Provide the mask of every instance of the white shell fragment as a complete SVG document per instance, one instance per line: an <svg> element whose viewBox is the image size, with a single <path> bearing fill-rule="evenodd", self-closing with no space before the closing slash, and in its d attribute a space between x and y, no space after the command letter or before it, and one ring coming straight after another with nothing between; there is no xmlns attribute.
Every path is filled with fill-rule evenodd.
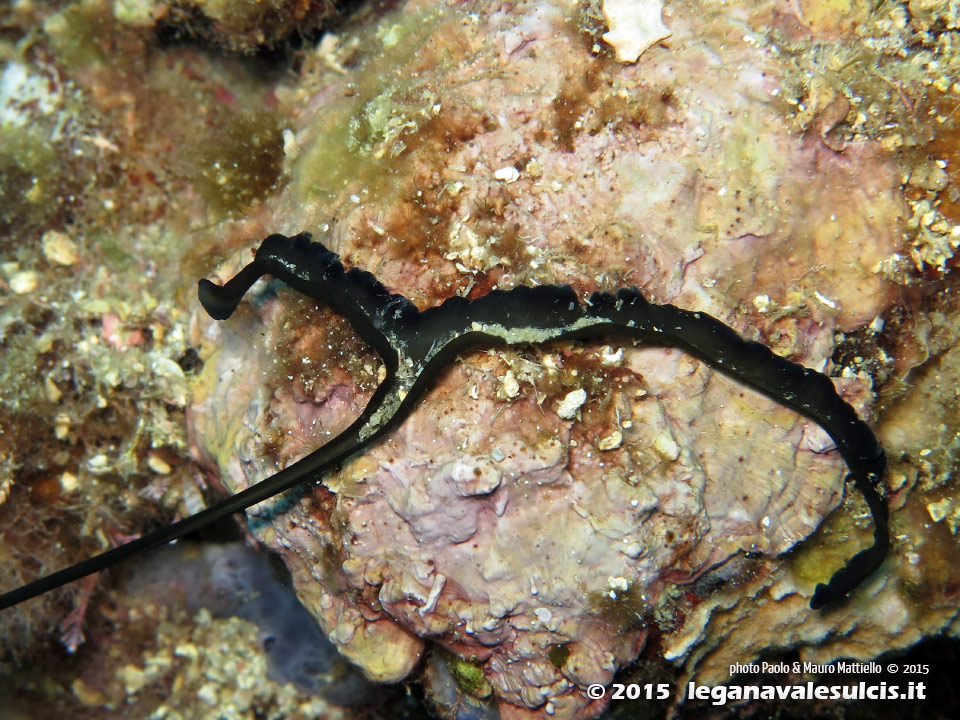
<svg viewBox="0 0 960 720"><path fill-rule="evenodd" d="M603 12L609 31L603 34L602 39L614 48L617 60L622 63L633 63L651 46L670 36L672 32L663 24L661 16L663 5L659 0L603 0Z"/></svg>
<svg viewBox="0 0 960 720"><path fill-rule="evenodd" d="M950 509L950 498L945 498L937 502L932 502L927 504L926 508L931 519L935 522L940 522L946 518Z"/></svg>
<svg viewBox="0 0 960 720"><path fill-rule="evenodd" d="M678 459L680 452L679 446L673 438L668 433L660 433L654 441L654 448L664 459L673 461Z"/></svg>
<svg viewBox="0 0 960 720"><path fill-rule="evenodd" d="M515 398L519 394L520 388L518 380L512 370L508 370L502 380L502 384L500 389L503 393L498 393L499 396L501 394L507 398Z"/></svg>
<svg viewBox="0 0 960 720"><path fill-rule="evenodd" d="M78 249L76 243L65 234L57 231L48 231L43 235L42 242L42 250L44 255L51 263L61 266L70 266L76 263L78 259Z"/></svg>
<svg viewBox="0 0 960 720"><path fill-rule="evenodd" d="M550 621L553 616L550 610L546 608L541 607L534 610L534 614L541 623L545 623Z"/></svg>
<svg viewBox="0 0 960 720"><path fill-rule="evenodd" d="M601 360L604 365L615 365L619 364L623 356L623 348L621 347L615 351L609 346L604 346L601 351Z"/></svg>
<svg viewBox="0 0 960 720"><path fill-rule="evenodd" d="M506 166L498 169L494 172L494 178L508 184L512 183L519 179L520 174L516 167L512 166Z"/></svg>
<svg viewBox="0 0 960 720"><path fill-rule="evenodd" d="M21 270L19 264L15 262L3 263L3 273L7 278L10 288L15 294L20 295L28 294L32 292L37 288L39 281L39 276L37 272L33 270Z"/></svg>
<svg viewBox="0 0 960 720"><path fill-rule="evenodd" d="M556 412L561 418L568 419L572 419L586 400L587 394L585 390L581 388L576 390L569 392L558 405Z"/></svg>
<svg viewBox="0 0 960 720"><path fill-rule="evenodd" d="M598 449L605 451L615 449L621 447L623 436L621 431L616 430L600 440L598 444Z"/></svg>
<svg viewBox="0 0 960 720"><path fill-rule="evenodd" d="M61 489L66 493L70 493L75 491L79 484L77 476L71 472L65 471L60 478Z"/></svg>
<svg viewBox="0 0 960 720"><path fill-rule="evenodd" d="M447 579L445 575L438 573L435 577L428 596L426 600L426 604L421 608L418 611L421 616L431 612L435 609L438 599L442 591Z"/></svg>
<svg viewBox="0 0 960 720"><path fill-rule="evenodd" d="M815 290L814 294L818 301L824 305L832 309L837 309L838 305L835 301Z"/></svg>
<svg viewBox="0 0 960 720"><path fill-rule="evenodd" d="M166 401L178 407L185 407L187 400L187 393L186 378L181 367L173 359L162 357L156 357L151 364L151 370L163 388Z"/></svg>
<svg viewBox="0 0 960 720"><path fill-rule="evenodd" d="M172 472L172 468L170 464L158 454L150 452L147 458L147 467L153 472L160 475L167 475Z"/></svg>

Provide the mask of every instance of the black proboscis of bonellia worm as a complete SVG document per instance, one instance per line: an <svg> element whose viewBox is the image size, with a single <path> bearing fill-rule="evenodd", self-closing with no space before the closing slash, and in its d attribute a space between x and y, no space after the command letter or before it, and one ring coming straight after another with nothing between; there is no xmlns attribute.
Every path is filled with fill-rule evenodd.
<svg viewBox="0 0 960 720"><path fill-rule="evenodd" d="M457 296L421 312L403 295L391 294L372 274L355 268L346 272L338 256L304 232L292 237L276 234L265 238L252 261L223 286L200 279L198 291L201 305L216 320L229 319L248 289L261 277L268 274L345 316L363 340L374 348L388 371L359 418L337 437L287 468L196 514L0 596L1 610L113 565L139 553L170 542L304 482L315 481L401 424L442 368L458 354L472 347L610 337L625 337L680 348L722 372L812 419L831 436L869 507L874 523L874 543L856 554L825 583L817 586L809 604L815 609L846 596L878 569L889 550L888 508L876 488L885 471L885 454L871 429L839 395L829 377L778 356L762 344L741 338L734 330L707 314L648 302L636 288L621 289L615 294L595 292L582 304L569 286L554 285L497 290L471 301Z"/></svg>

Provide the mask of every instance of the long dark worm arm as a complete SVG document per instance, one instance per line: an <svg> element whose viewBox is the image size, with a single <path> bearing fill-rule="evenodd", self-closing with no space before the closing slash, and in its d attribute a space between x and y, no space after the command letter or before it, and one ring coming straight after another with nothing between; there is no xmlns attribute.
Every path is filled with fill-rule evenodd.
<svg viewBox="0 0 960 720"><path fill-rule="evenodd" d="M230 317L250 287L263 275L271 275L295 289L345 315L362 339L374 348L387 366L387 375L360 416L347 430L295 464L195 515L0 596L1 610L113 565L143 551L158 547L305 482L322 478L323 474L385 435L405 419L441 369L459 353L476 346L548 342L616 336L634 338L683 349L717 369L817 422L832 437L869 507L874 523L874 543L856 554L825 583L817 585L810 604L815 609L849 594L881 565L889 549L888 508L875 487L886 469L884 453L871 429L839 395L828 377L778 356L765 346L742 338L734 331L710 315L649 303L635 287L618 291L616 295L595 292L584 305L569 286L520 287L507 291L494 291L474 301L453 297L436 307L421 312L405 297L391 293L371 274L354 268L346 272L338 256L303 232L295 236L271 235L263 241L253 261L222 287L203 279L198 288L200 303L218 321Z"/></svg>

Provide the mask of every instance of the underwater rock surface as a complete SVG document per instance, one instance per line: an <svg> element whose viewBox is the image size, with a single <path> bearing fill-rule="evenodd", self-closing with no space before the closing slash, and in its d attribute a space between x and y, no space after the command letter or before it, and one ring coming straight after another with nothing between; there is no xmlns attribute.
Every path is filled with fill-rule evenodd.
<svg viewBox="0 0 960 720"><path fill-rule="evenodd" d="M705 13L677 3L663 13L672 36L629 66L595 53L568 19L572 7L532 2L483 13L414 5L360 35L379 52L355 57L349 77L326 76L296 91L298 126L287 139L290 186L241 231L252 243L268 232L325 231L324 243L424 309L456 293L473 298L490 288L565 281L580 294L634 284L653 300L708 312L799 363L840 374L833 361L838 333L862 330L897 302L889 260L911 252L900 229L908 212L896 158L869 137L827 138L837 119L803 135L779 98L793 71L771 38L797 30L775 4ZM508 717L590 717L604 708L584 691L633 661L653 632L664 656L704 682L718 682L723 664L773 646L815 645L835 628L871 633L894 599L853 600L838 616L800 610L841 557L807 548L793 565L744 558L743 552L771 559L809 536L842 499L844 467L820 428L673 350L610 343L468 354L446 372L418 409L391 437L311 488L250 510L255 535L285 558L301 598L343 653L378 681L400 681L417 665L427 642L440 644L483 679L463 691ZM226 488L235 492L285 466L354 419L377 382L379 361L330 312L263 282L248 300L250 311L233 326L198 318L194 336L207 344L207 367L189 419L197 454L219 470ZM835 381L842 394L865 414L874 402L869 375L847 368ZM711 617L741 603L756 616L727 626ZM835 97L817 109L822 116L846 117L845 100ZM250 257L245 248L215 274L223 282ZM851 648L810 649L811 657L863 652ZM878 574L861 594L881 595L885 576ZM751 24L772 23L765 37L743 32ZM841 543L851 555L859 539Z"/></svg>
<svg viewBox="0 0 960 720"><path fill-rule="evenodd" d="M789 653L801 660L869 659L937 635L958 636L960 365L955 253L960 245L960 101L957 2L793 0L774 2L411 2L365 6L321 38L310 35L330 6L312 2L262 2L64 1L0 6L0 135L0 560L5 590L190 513L308 452L350 422L380 380L380 363L338 317L266 282L228 323L210 323L195 303L197 278L230 276L266 234L306 230L424 308L455 294L476 297L495 287L567 282L579 293L636 285L653 300L706 311L785 356L822 371L877 429L888 455L893 550L883 568L846 603L820 614L806 607L813 587L870 541L868 517L857 493L843 494L843 465L820 429L671 350L610 342L472 353L452 365L413 417L387 442L316 485L253 509L249 529L287 561L304 602L339 649L373 678L422 682L443 717L591 717L604 710L582 692L590 678L670 683L677 693L657 710L696 713L677 697L685 681L727 683L730 664ZM259 630L250 620L164 614L163 593L143 612L113 570L3 613L0 699L17 696L66 717L148 717L163 707L197 713L195 697L232 698L236 664L245 664L238 708L267 717L314 717L329 704L272 681ZM310 654L279 640L274 648L292 661ZM617 23L634 37L604 39Z"/></svg>
<svg viewBox="0 0 960 720"><path fill-rule="evenodd" d="M134 572L124 589L131 598L176 598L194 613L204 610L216 618L237 618L257 625L259 643L267 659L267 678L281 684L292 683L300 692L323 697L336 706L369 704L371 685L355 669L348 666L296 599L289 585L281 582L266 556L238 543L196 545L188 542L152 555L147 565Z"/></svg>

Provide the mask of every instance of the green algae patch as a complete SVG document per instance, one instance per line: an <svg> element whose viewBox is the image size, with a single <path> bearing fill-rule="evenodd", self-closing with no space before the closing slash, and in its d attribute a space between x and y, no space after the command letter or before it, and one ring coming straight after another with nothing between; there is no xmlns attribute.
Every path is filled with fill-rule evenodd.
<svg viewBox="0 0 960 720"><path fill-rule="evenodd" d="M790 567L798 585L811 591L818 584L827 582L835 569L841 566L847 557L859 547L854 540L843 543L829 546L802 546L791 560Z"/></svg>
<svg viewBox="0 0 960 720"><path fill-rule="evenodd" d="M492 687L486 679L483 668L480 664L461 659L453 655L448 655L447 660L448 667L457 684L463 692L475 698L482 699L490 697L493 691Z"/></svg>
<svg viewBox="0 0 960 720"><path fill-rule="evenodd" d="M4 234L12 233L15 227L21 234L24 227L33 227L44 224L57 210L56 199L60 188L59 177L59 160L56 152L47 139L29 130L3 126L4 141L0 154L0 229Z"/></svg>
<svg viewBox="0 0 960 720"><path fill-rule="evenodd" d="M960 562L960 544L950 522L951 516L940 517L938 507L945 501L955 507L957 491L954 484L928 493L915 493L895 516L895 523L903 527L902 535L906 536L903 554L896 558L899 566L895 572L899 576L902 595L913 613L921 618L932 607L955 598L958 587L955 570Z"/></svg>
<svg viewBox="0 0 960 720"><path fill-rule="evenodd" d="M82 97L68 81L54 75L43 66L14 60L0 68L0 225L0 251L8 252L14 249L14 236L21 240L65 218L76 204L86 182L93 176L93 166L77 143L91 114L82 107Z"/></svg>
<svg viewBox="0 0 960 720"><path fill-rule="evenodd" d="M358 47L370 47L376 50L359 58L351 69L349 92L326 103L322 109L324 120L309 127L300 143L302 154L291 179L297 195L303 202L331 198L349 187L377 196L393 186L395 174L418 131L440 111L437 98L428 85L428 77L438 64L449 64L459 60L448 52L438 52L433 43L437 29L446 16L435 10L397 13L395 24L383 23L377 28L365 31ZM410 72L409 68L415 64L431 72Z"/></svg>
<svg viewBox="0 0 960 720"><path fill-rule="evenodd" d="M209 141L192 150L196 152L196 160L189 162L191 179L205 200L220 214L238 214L267 196L279 187L283 174L283 130L280 116L267 110L249 113L239 113L228 118L219 132L210 134Z"/></svg>
<svg viewBox="0 0 960 720"><path fill-rule="evenodd" d="M550 647L547 654L550 661L557 669L563 668L567 661L570 655L570 650L566 645L558 644Z"/></svg>
<svg viewBox="0 0 960 720"><path fill-rule="evenodd" d="M59 63L75 72L86 74L94 71L106 69L119 69L124 79L132 79L134 72L141 69L132 64L132 60L142 55L144 43L143 36L120 23L111 13L106 3L88 2L71 4L46 18L43 25L43 31L52 48L57 52ZM116 67L118 59L122 61L119 68Z"/></svg>
<svg viewBox="0 0 960 720"><path fill-rule="evenodd" d="M866 529L860 530L851 522L850 513L857 513L864 505L856 498L856 509L851 511L841 508L828 517L814 536L806 542L799 545L788 557L788 567L799 587L810 594L819 583L827 583L838 568L842 567L847 560L866 544L870 543L870 535Z"/></svg>
<svg viewBox="0 0 960 720"><path fill-rule="evenodd" d="M591 612L599 618L614 627L620 632L626 632L645 625L649 620L651 609L640 585L623 583L616 588L601 592L588 592Z"/></svg>

